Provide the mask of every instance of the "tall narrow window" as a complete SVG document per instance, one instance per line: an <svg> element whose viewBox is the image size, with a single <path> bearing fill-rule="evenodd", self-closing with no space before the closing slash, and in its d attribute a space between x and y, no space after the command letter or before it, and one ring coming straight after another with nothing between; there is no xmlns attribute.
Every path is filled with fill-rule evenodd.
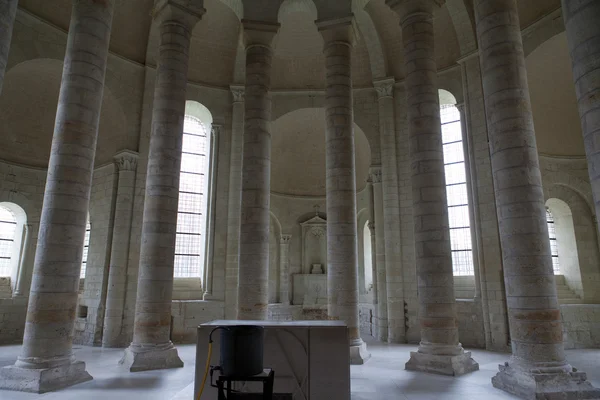
<svg viewBox="0 0 600 400"><path fill-rule="evenodd" d="M182 278L201 277L203 272L204 262L207 203L208 179L208 152L210 148L210 125L191 115L185 115L184 126L181 168L175 256L175 266L174 277Z"/></svg>
<svg viewBox="0 0 600 400"><path fill-rule="evenodd" d="M557 240L556 235L555 222L552 214L549 209L546 209L546 216L549 235L551 251L552 258L552 262L554 274L558 275L561 274L560 269L558 250Z"/></svg>
<svg viewBox="0 0 600 400"><path fill-rule="evenodd" d="M85 276L87 268L87 262L88 258L89 248L91 229L91 225L88 218L87 222L86 223L86 229L85 234L83 251L82 264L80 272L80 278L84 280Z"/></svg>
<svg viewBox="0 0 600 400"><path fill-rule="evenodd" d="M460 118L460 113L457 107L453 105L443 105L441 109L442 135L448 208L453 270L455 276L474 275L471 233L469 211L469 200L468 196L466 170Z"/></svg>
<svg viewBox="0 0 600 400"><path fill-rule="evenodd" d="M373 285L373 278L372 247L372 243L371 230L369 226L369 221L367 221L364 226L363 231L363 243L364 267L365 289L368 293L372 289Z"/></svg>
<svg viewBox="0 0 600 400"><path fill-rule="evenodd" d="M13 252L14 237L17 224L16 218L11 211L4 207L0 206L0 277L6 277L11 275L11 259Z"/></svg>

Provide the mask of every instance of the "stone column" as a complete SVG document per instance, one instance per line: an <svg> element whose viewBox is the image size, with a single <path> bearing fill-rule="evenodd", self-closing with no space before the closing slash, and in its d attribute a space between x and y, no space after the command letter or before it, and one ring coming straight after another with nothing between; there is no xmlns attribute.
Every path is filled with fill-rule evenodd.
<svg viewBox="0 0 600 400"><path fill-rule="evenodd" d="M209 171L209 180L207 184L208 190L208 202L206 210L207 214L205 233L206 231L205 246L205 267L203 281L203 300L213 300L213 270L214 250L215 214L217 168L218 164L219 145L221 126L214 123L211 128L211 135L209 157L210 162Z"/></svg>
<svg viewBox="0 0 600 400"><path fill-rule="evenodd" d="M22 242L20 254L19 265L17 273L15 286L14 297L20 297L26 295L26 290L24 287L25 282L26 266L26 260L28 253L31 234L32 224L24 224L23 227Z"/></svg>
<svg viewBox="0 0 600 400"><path fill-rule="evenodd" d="M8 59L12 35L13 27L17 10L18 0L0 0L0 94L2 93L3 81Z"/></svg>
<svg viewBox="0 0 600 400"><path fill-rule="evenodd" d="M372 167L370 173L370 178L373 188L373 209L374 217L371 221L374 225L373 236L375 240L373 251L376 255L375 260L375 267L377 282L377 307L378 325L379 329L377 331L378 339L384 342L388 340L388 311L386 269L385 238L385 231L382 179L382 169Z"/></svg>
<svg viewBox="0 0 600 400"><path fill-rule="evenodd" d="M600 22L600 3L596 0L562 0L562 7L571 58L583 134L588 164L588 170L592 187L596 215L600 215Z"/></svg>
<svg viewBox="0 0 600 400"><path fill-rule="evenodd" d="M239 246L238 319L251 320L267 320L268 292L269 238L270 207L271 136L270 131L271 114L270 79L272 54L271 43L279 28L279 24L274 24L263 22L243 21L246 50L246 70L245 103L241 198L241 213Z"/></svg>
<svg viewBox="0 0 600 400"><path fill-rule="evenodd" d="M135 189L135 180L138 157L137 153L125 150L117 154L114 159L118 173L118 182L115 206L114 224L111 247L107 294L102 337L102 347L123 347L127 345L127 339L122 332L128 273L129 246Z"/></svg>
<svg viewBox="0 0 600 400"><path fill-rule="evenodd" d="M131 372L156 369L183 367L183 363L178 356L177 351L170 339L171 311L180 172L190 40L193 28L205 12L202 0L187 1L181 0L161 0L155 6L154 17L160 31L159 52L154 97L143 216L133 341L119 363L127 367Z"/></svg>
<svg viewBox="0 0 600 400"><path fill-rule="evenodd" d="M232 111L232 124L231 143L229 189L227 243L226 268L225 319L235 319L237 314L237 298L239 254L241 194L242 170L242 162L244 127L244 86L231 86L231 90L233 98Z"/></svg>
<svg viewBox="0 0 600 400"><path fill-rule="evenodd" d="M484 97L488 124L488 131L502 254L512 350L512 355L492 380L493 386L524 398L600 398L600 393L585 381L585 374L574 371L565 359L561 318L553 272L546 220L544 198L527 79L527 75L516 0L475 0L475 15L481 65Z"/></svg>
<svg viewBox="0 0 600 400"><path fill-rule="evenodd" d="M391 343L406 343L404 299L404 283L401 259L400 220L400 206L398 180L394 102L394 77L373 82L378 95L379 117L382 166L383 212L383 218L385 242L385 283L380 282L379 287L386 285L387 303L387 322L388 330L386 339Z"/></svg>
<svg viewBox="0 0 600 400"><path fill-rule="evenodd" d="M324 50L326 70L326 97L325 102L327 126L326 131L326 181L328 285L328 313L330 319L346 321L349 331L351 364L361 364L370 358L366 345L360 337L359 318L359 310L356 203L355 158L353 122L353 107L351 65L351 56L355 33L352 24L353 16L334 20L317 21L317 25L324 40Z"/></svg>
<svg viewBox="0 0 600 400"><path fill-rule="evenodd" d="M78 0L73 2L71 20L47 177L24 336L21 353L14 365L0 369L0 389L7 389L40 393L55 390L92 379L86 371L84 362L75 360L72 350L73 331L76 312L79 281L95 154L113 12L113 1Z"/></svg>
<svg viewBox="0 0 600 400"><path fill-rule="evenodd" d="M476 370L480 367L463 348L459 342L453 279L453 272L445 181L438 89L436 85L437 72L435 63L433 15L434 10L441 2L434 0L390 0L386 1L400 16L404 49L408 114L414 219L414 228L421 336L421 342L417 352L412 352L410 360L406 364L406 369L430 372L448 375L459 375Z"/></svg>
<svg viewBox="0 0 600 400"><path fill-rule="evenodd" d="M281 304L288 305L290 304L289 277L289 247L292 235L284 234L280 238L280 286L279 301Z"/></svg>

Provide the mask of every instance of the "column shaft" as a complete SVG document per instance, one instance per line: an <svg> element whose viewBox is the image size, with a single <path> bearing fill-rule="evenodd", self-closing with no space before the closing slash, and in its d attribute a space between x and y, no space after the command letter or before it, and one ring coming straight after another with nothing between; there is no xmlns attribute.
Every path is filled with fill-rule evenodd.
<svg viewBox="0 0 600 400"><path fill-rule="evenodd" d="M370 356L360 336L359 320L358 259L356 209L355 154L354 144L352 80L351 75L351 60L353 32L349 21L344 21L332 26L319 27L325 40L324 50L326 71L326 180L327 238L328 318L345 321L348 326L351 351L351 364L363 364Z"/></svg>
<svg viewBox="0 0 600 400"><path fill-rule="evenodd" d="M156 13L160 34L158 62L154 96L151 133L149 148L141 242L133 341L120 362L131 371L182 367L183 363L170 339L171 312L180 174L184 116L191 30L205 10L195 4L188 4L192 9L185 9L167 0Z"/></svg>
<svg viewBox="0 0 600 400"><path fill-rule="evenodd" d="M404 0L397 3L401 21L406 76L405 81L407 95L414 222L415 247L418 288L421 341L418 352L413 353L405 368L450 375L459 375L479 369L477 364L462 348L459 342L453 279L453 272L446 192L438 89L436 85L437 70L435 61L433 15L437 3L433 0Z"/></svg>
<svg viewBox="0 0 600 400"><path fill-rule="evenodd" d="M270 125L271 115L270 81L272 53L269 43L250 42L246 49L246 73L244 129L242 175L240 236L239 249L238 319L255 320L266 320L268 303L268 276L269 254L271 143ZM254 30L245 28L245 33L251 35Z"/></svg>
<svg viewBox="0 0 600 400"><path fill-rule="evenodd" d="M135 189L135 179L137 163L137 153L129 152L123 152L115 156L115 164L118 171L118 182L115 206L114 223L110 259L106 305L103 328L102 341L102 347L123 347L127 345L127 339L122 332L127 284L127 276L129 253L129 246Z"/></svg>
<svg viewBox="0 0 600 400"><path fill-rule="evenodd" d="M227 242L226 271L225 276L226 282L225 305L225 318L230 319L236 318L237 312L238 279L240 228L241 191L242 175L242 162L244 131L244 86L232 86L231 89L233 97L232 114L232 122L229 187Z"/></svg>
<svg viewBox="0 0 600 400"><path fill-rule="evenodd" d="M504 277L513 354L508 363L500 366L500 371L492 380L494 386L523 397L532 398L546 397L541 393L571 392L575 398L591 389L588 382L574 382L582 376L571 376L572 369L565 359L561 318L553 272L544 200L527 79L527 75L516 0L475 0L475 10L486 111L488 122L489 140L503 260ZM556 379L551 379L549 374L557 374Z"/></svg>
<svg viewBox="0 0 600 400"><path fill-rule="evenodd" d="M291 235L287 235L283 234L285 235L281 235L280 242L280 281L279 302L285 305L290 305L289 276L289 248L291 237Z"/></svg>
<svg viewBox="0 0 600 400"><path fill-rule="evenodd" d="M0 0L0 94L2 93L3 81L8 61L14 23L16 16L18 0Z"/></svg>
<svg viewBox="0 0 600 400"><path fill-rule="evenodd" d="M600 2L593 0L562 0L562 7L570 53L572 62L572 66L586 153L588 162L588 170L592 187L596 215L600 215L600 21Z"/></svg>
<svg viewBox="0 0 600 400"><path fill-rule="evenodd" d="M42 393L91 379L83 362L75 361L72 351L73 330L76 311L79 281L95 154L113 12L113 1L80 0L73 3L72 14L48 170L30 295L22 350L15 366L4 368L0 374L0 388Z"/></svg>
<svg viewBox="0 0 600 400"><path fill-rule="evenodd" d="M374 251L376 255L376 269L377 287L377 295L378 335L378 339L384 341L388 341L388 317L389 313L388 309L389 305L387 299L387 276L385 245L385 232L383 190L381 168L372 172L371 176L373 188L373 197L374 219L374 232L375 242Z"/></svg>
<svg viewBox="0 0 600 400"><path fill-rule="evenodd" d="M208 188L208 200L206 224L206 228L205 266L203 280L203 300L213 300L213 268L215 240L214 236L215 228L215 222L216 192L217 186L216 184L221 126L213 124L211 130L211 135L209 157L210 162L209 171L209 180L207 184Z"/></svg>

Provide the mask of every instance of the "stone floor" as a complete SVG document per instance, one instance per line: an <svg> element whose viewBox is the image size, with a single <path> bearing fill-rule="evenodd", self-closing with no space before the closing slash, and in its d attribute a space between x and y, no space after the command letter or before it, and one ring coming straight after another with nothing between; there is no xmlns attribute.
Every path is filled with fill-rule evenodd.
<svg viewBox="0 0 600 400"><path fill-rule="evenodd" d="M409 357L409 352L416 347L412 345L389 345L370 342L369 347L373 357L365 366L351 366L352 384L352 400L372 400L395 399L399 400L458 399L462 400L477 399L495 400L516 398L491 387L490 379L497 372L497 365L505 361L508 355L477 350L473 350L473 358L479 362L481 370L462 377L456 378L412 372L403 370L404 363ZM40 395L5 391L0 390L0 400L58 399L63 400L192 400L195 348L192 344L178 346L180 356L186 364L184 368L175 370L128 373L117 367L117 362L123 351L77 346L75 351L77 358L86 362L88 371L93 376L94 380L57 392ZM600 349L592 350L573 350L566 352L570 361L575 367L588 373L588 377L595 386L600 386ZM20 346L1 346L0 351L0 366L12 364L19 351Z"/></svg>

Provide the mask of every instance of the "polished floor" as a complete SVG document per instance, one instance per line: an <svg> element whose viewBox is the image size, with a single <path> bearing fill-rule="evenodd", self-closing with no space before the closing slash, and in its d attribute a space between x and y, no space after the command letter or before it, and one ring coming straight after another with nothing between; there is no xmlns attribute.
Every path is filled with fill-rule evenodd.
<svg viewBox="0 0 600 400"><path fill-rule="evenodd" d="M506 361L507 355L477 350L473 350L473 357L480 363L480 371L462 377L456 378L405 371L403 367L404 363L408 359L410 351L416 348L412 345L389 345L370 342L369 347L373 357L368 363L362 366L352 366L352 400L384 400L475 399L497 400L516 398L491 387L490 378L496 373L498 364ZM179 353L185 364L184 368L174 370L127 373L116 365L123 351L77 346L75 350L77 358L86 362L88 372L93 376L94 380L57 392L40 395L5 391L0 390L0 400L26 400L42 398L48 400L192 400L195 347L191 345L178 345ZM588 373L588 377L595 386L600 386L600 350L572 350L567 352L568 358L573 366ZM19 346L1 346L0 351L0 366L12 364L19 351Z"/></svg>

